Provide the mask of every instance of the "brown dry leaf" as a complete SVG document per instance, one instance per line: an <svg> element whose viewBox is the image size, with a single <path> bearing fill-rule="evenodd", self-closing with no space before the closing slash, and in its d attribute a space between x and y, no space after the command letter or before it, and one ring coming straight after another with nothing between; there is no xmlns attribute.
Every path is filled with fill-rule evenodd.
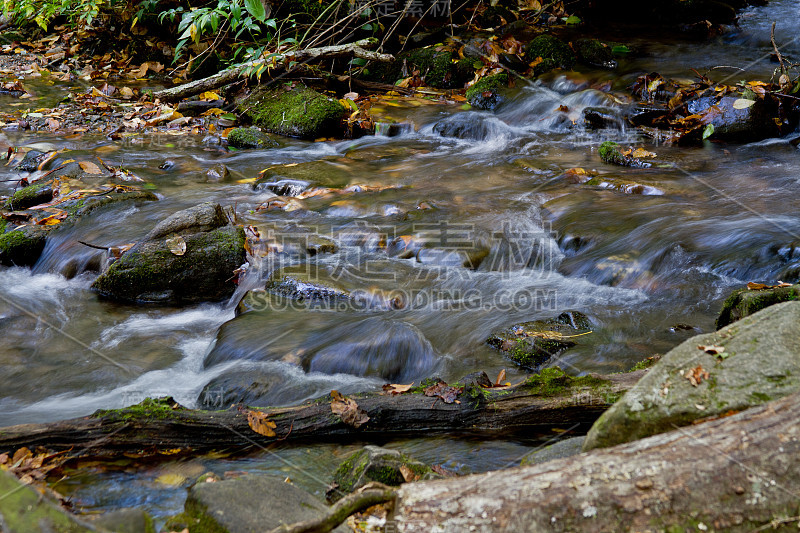
<svg viewBox="0 0 800 533"><path fill-rule="evenodd" d="M80 161L79 165L83 171L89 174L97 175L102 174L102 171L98 165L92 162L88 161Z"/></svg>
<svg viewBox="0 0 800 533"><path fill-rule="evenodd" d="M182 236L176 235L165 240L167 246L172 253L177 256L181 256L185 254L187 247L186 243Z"/></svg>
<svg viewBox="0 0 800 533"><path fill-rule="evenodd" d="M134 98L134 93L132 89L128 87L123 87L119 90L120 96L121 98L126 99L130 99Z"/></svg>
<svg viewBox="0 0 800 533"><path fill-rule="evenodd" d="M698 345L697 348L711 355L719 355L724 353L725 349L723 346L713 345Z"/></svg>
<svg viewBox="0 0 800 533"><path fill-rule="evenodd" d="M767 284L753 282L749 282L746 287L750 290L759 290L768 288Z"/></svg>
<svg viewBox="0 0 800 533"><path fill-rule="evenodd" d="M399 469L403 477L406 482L411 482L415 481L420 477L416 473L403 463Z"/></svg>
<svg viewBox="0 0 800 533"><path fill-rule="evenodd" d="M499 373L497 378L495 381L494 386L501 386L506 377L506 373L505 369L502 369Z"/></svg>
<svg viewBox="0 0 800 533"><path fill-rule="evenodd" d="M342 422L355 428L357 428L367 423L370 419L366 411L360 408L357 403L353 400L344 396L336 390L332 390L331 395L332 399L331 404L331 409L332 413L340 417Z"/></svg>
<svg viewBox="0 0 800 533"><path fill-rule="evenodd" d="M708 372L699 364L697 367L687 370L683 373L683 377L687 379L690 382L692 386L697 387L704 379L708 380L710 376Z"/></svg>
<svg viewBox="0 0 800 533"><path fill-rule="evenodd" d="M443 381L439 381L439 382L424 389L424 395L431 397L437 397L441 399L446 403L450 404L455 402L458 396L464 390L463 386L458 388L450 386Z"/></svg>
<svg viewBox="0 0 800 533"><path fill-rule="evenodd" d="M401 394L409 391L413 387L414 383L406 385L396 384L387 384L383 385L383 391L391 395Z"/></svg>
<svg viewBox="0 0 800 533"><path fill-rule="evenodd" d="M26 447L22 447L17 450L12 457L11 462L12 466L17 464L17 463L21 464L25 460L32 456L32 452Z"/></svg>
<svg viewBox="0 0 800 533"><path fill-rule="evenodd" d="M60 224L63 220L67 218L68 214L65 212L57 214L51 215L39 220L35 223L38 225L50 226Z"/></svg>
<svg viewBox="0 0 800 533"><path fill-rule="evenodd" d="M275 437L276 435L274 430L276 427L276 423L268 419L268 414L261 411L249 410L247 412L248 425L253 431L261 435L269 437Z"/></svg>

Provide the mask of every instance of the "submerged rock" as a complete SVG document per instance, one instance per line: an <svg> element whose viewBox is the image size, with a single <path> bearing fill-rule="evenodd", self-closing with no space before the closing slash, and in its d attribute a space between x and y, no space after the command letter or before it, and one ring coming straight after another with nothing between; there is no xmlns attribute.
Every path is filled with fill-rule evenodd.
<svg viewBox="0 0 800 533"><path fill-rule="evenodd" d="M345 111L344 107L336 100L304 86L301 85L290 89L282 87L264 87L257 89L238 103L237 110L246 116L257 126L271 132L287 136L308 139L331 136L341 136L343 131L341 121Z"/></svg>
<svg viewBox="0 0 800 533"><path fill-rule="evenodd" d="M333 502L358 489L374 481L391 486L398 486L409 481L436 479L441 477L428 466L398 451L377 446L368 445L348 456L339 466L333 476L334 483L328 494L329 501Z"/></svg>
<svg viewBox="0 0 800 533"><path fill-rule="evenodd" d="M352 178L352 170L345 165L334 161L318 160L295 164L277 165L264 170L252 187L256 190L269 190L281 196L296 196L312 185L328 187L343 187L349 184Z"/></svg>
<svg viewBox="0 0 800 533"><path fill-rule="evenodd" d="M508 74L504 72L481 79L466 90L466 97L471 106L478 109L493 110L500 106L506 99L505 93L509 84Z"/></svg>
<svg viewBox="0 0 800 533"><path fill-rule="evenodd" d="M278 143L268 135L255 128L235 128L227 135L227 141L229 146L242 149L267 148L278 146Z"/></svg>
<svg viewBox="0 0 800 533"><path fill-rule="evenodd" d="M778 303L800 299L800 284L787 287L777 287L754 290L747 288L739 289L733 292L725 301L716 322L716 329L720 329L740 319L753 314L767 307Z"/></svg>
<svg viewBox="0 0 800 533"><path fill-rule="evenodd" d="M663 356L636 385L599 418L590 431L583 447L584 451L628 442L691 424L697 420L719 416L769 402L800 390L800 302L793 301L773 305L714 332L690 338Z"/></svg>
<svg viewBox="0 0 800 533"><path fill-rule="evenodd" d="M579 454L585 441L585 436L579 436L561 440L537 450L529 453L522 458L520 465L525 466L539 464L553 460L569 457Z"/></svg>
<svg viewBox="0 0 800 533"><path fill-rule="evenodd" d="M536 76L557 68L569 70L574 66L576 58L572 49L565 43L553 35L547 34L543 34L532 40L525 48L525 57L528 62L534 62L542 58L533 68L534 75Z"/></svg>
<svg viewBox="0 0 800 533"><path fill-rule="evenodd" d="M554 318L516 324L494 333L485 341L491 346L498 349L520 366L527 369L534 370L546 362L552 357L578 344L569 337L590 331L591 323L586 315L577 311L566 311Z"/></svg>
<svg viewBox="0 0 800 533"><path fill-rule="evenodd" d="M223 226L228 223L219 205L207 203L175 214L158 224L143 241L139 242L97 278L92 287L106 297L127 301L151 303L177 303L221 300L233 294L235 286L232 282L233 272L245 262L244 232L241 227Z"/></svg>
<svg viewBox="0 0 800 533"><path fill-rule="evenodd" d="M190 490L184 506L184 513L171 519L168 524L171 530L180 530L183 526L191 531L237 533L248 533L270 531L281 526L321 518L328 512L328 508L324 503L305 491L285 481L282 477L259 475L247 475L237 478L218 481L198 482ZM342 525L332 531L344 533L349 530Z"/></svg>

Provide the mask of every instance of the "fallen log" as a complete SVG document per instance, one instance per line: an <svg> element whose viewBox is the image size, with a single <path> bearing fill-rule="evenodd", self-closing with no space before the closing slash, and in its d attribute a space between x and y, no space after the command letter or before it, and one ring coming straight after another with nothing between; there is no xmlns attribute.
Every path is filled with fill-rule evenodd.
<svg viewBox="0 0 800 533"><path fill-rule="evenodd" d="M375 61L386 62L395 60L392 55L375 52L366 49L374 46L378 43L377 39L369 38L352 43L285 52L266 59L260 59L247 62L231 67L211 76L174 87L153 92L153 97L166 102L174 101L230 84L263 66L271 77L286 70L291 62L304 63L315 60L329 59L341 57L352 57Z"/></svg>
<svg viewBox="0 0 800 533"><path fill-rule="evenodd" d="M394 530L404 532L433 531L525 532L554 531L610 532L625 531L796 531L800 520L798 505L800 494L800 393L727 417L610 448L532 466L451 479L405 484L398 489Z"/></svg>
<svg viewBox="0 0 800 533"><path fill-rule="evenodd" d="M478 433L491 436L548 434L554 428L580 427L585 432L594 420L643 375L643 371L603 376L593 375L573 379L554 368L513 387L484 389L473 385L467 387L455 403L446 403L437 397L429 397L419 391L394 395L374 393L357 394L351 397L370 419L357 427L344 423L341 417L333 413L329 396L295 407L260 409L233 408L223 411L188 410L169 398L149 399L128 408L98 411L92 415L53 423L26 424L0 428L0 452L40 446L52 451L69 450L70 456L112 456L124 453L146 456L226 449L241 449L283 441L318 441L350 439L385 441L388 435L428 434L446 432ZM274 429L256 431L274 423Z"/></svg>

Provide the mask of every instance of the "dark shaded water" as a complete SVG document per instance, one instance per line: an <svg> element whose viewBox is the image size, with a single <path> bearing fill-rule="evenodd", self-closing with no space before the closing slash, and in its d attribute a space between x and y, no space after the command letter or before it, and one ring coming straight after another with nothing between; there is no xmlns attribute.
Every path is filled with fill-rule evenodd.
<svg viewBox="0 0 800 533"><path fill-rule="evenodd" d="M670 329L679 322L709 332L725 295L748 281L796 281L800 270L797 185L800 159L786 138L745 145L706 144L697 148L657 147L627 131L586 132L579 111L590 105L613 105L625 96L580 88L583 77L560 75L521 89L515 99L496 114L460 110L459 106L396 102L383 112L413 123L414 129L398 137L368 137L353 141L312 143L283 139L276 149L225 153L194 137L146 136L115 142L99 138L66 139L44 135L13 137L14 144L68 149L71 157L99 154L106 162L133 170L155 189L160 201L99 211L55 233L35 268L0 270L0 425L55 420L134 403L147 396L169 395L192 407L209 384L204 401L214 404L214 390L245 382L259 382L258 404L273 405L296 403L331 391L374 390L387 381L410 382L435 374L452 381L479 369L493 376L505 368L512 382L525 375L483 342L493 329L577 309L587 314L597 327L575 347L550 362L575 373L623 371L654 353L664 353L689 335ZM332 311L288 306L284 300L263 300L263 309L234 318L234 307L247 289L261 285L275 265L265 260L258 275L251 275L230 302L177 309L128 306L100 300L88 288L103 257L76 240L109 245L134 242L170 213L208 200L234 205L241 221L282 235L297 225L336 241L340 251L307 260L317 275L375 298L371 304ZM310 490L321 494L332 470L351 445L322 445L229 459L209 457L132 471L94 472L91 468L57 487L86 510L142 505L162 517L181 508L185 487L155 480L169 472L189 480L209 469L284 473ZM608 80L621 89L638 74L655 70L667 75L690 77L689 67L731 65L750 69L740 79L769 78L769 23L775 19L796 21L798 2L782 1L744 12L739 30L708 43L640 41L644 56L623 63L619 74L595 73L589 80ZM531 444L436 438L391 443L415 456L463 472L488 470L516 462ZM293 210L256 210L272 193L252 190L252 178L268 166L319 161L312 175L318 185L390 188L299 201ZM653 150L667 167L644 169L612 167L600 162L596 147L607 138ZM576 167L597 171L607 183L640 183L637 193L570 183L563 171ZM378 243L410 235L430 243L409 259ZM233 173L229 182L208 182L204 170L221 162ZM463 132L464 140L440 136L441 128ZM788 24L778 32L779 43L794 39ZM385 305L387 295L404 297L404 307ZM19 177L16 171L3 166L0 179ZM475 269L463 265L477 254L484 259ZM167 158L176 164L169 170L158 169ZM798 43L790 43L786 51L800 53Z"/></svg>

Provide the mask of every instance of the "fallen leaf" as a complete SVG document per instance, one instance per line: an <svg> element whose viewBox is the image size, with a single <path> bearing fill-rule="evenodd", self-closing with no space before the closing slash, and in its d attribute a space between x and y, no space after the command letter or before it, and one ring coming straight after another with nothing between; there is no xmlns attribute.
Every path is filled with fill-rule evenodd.
<svg viewBox="0 0 800 533"><path fill-rule="evenodd" d="M724 353L725 349L723 346L713 345L698 345L698 348L708 354L713 355L719 355Z"/></svg>
<svg viewBox="0 0 800 533"><path fill-rule="evenodd" d="M366 411L360 408L357 403L353 400L344 396L336 390L332 390L331 395L332 399L331 404L331 409L332 413L340 417L343 423L353 427L357 428L367 423L370 419Z"/></svg>
<svg viewBox="0 0 800 533"><path fill-rule="evenodd" d="M708 372L699 365L697 367L687 370L683 373L683 377L687 379L691 384L692 386L697 387L704 379L708 380L710 376Z"/></svg>
<svg viewBox="0 0 800 533"><path fill-rule="evenodd" d="M166 244L169 249L173 254L177 256L181 256L185 254L187 247L186 243L182 236L178 235L166 239Z"/></svg>
<svg viewBox="0 0 800 533"><path fill-rule="evenodd" d="M187 478L181 474L175 473L167 473L157 477L155 481L160 484L175 487L179 486L185 482Z"/></svg>
<svg viewBox="0 0 800 533"><path fill-rule="evenodd" d="M642 148L636 148L632 153L631 155L635 158L639 158L648 157L652 158L656 157L656 154L652 152L646 150Z"/></svg>
<svg viewBox="0 0 800 533"><path fill-rule="evenodd" d="M450 386L443 381L440 381L435 384L424 389L424 395L431 397L437 397L441 399L446 403L450 404L455 402L459 394L464 390L462 386L458 388Z"/></svg>
<svg viewBox="0 0 800 533"><path fill-rule="evenodd" d="M84 172L95 175L102 174L102 171L97 164L89 161L82 161L78 164Z"/></svg>
<svg viewBox="0 0 800 533"><path fill-rule="evenodd" d="M494 386L501 386L506 377L506 373L505 369L502 369L499 373L497 378L495 381Z"/></svg>
<svg viewBox="0 0 800 533"><path fill-rule="evenodd" d="M387 384L383 385L383 390L387 393L392 395L401 394L409 391L413 387L414 383L406 385L396 384Z"/></svg>
<svg viewBox="0 0 800 533"><path fill-rule="evenodd" d="M404 464L402 464L399 469L403 477L406 482L411 482L416 481L419 477L414 471Z"/></svg>
<svg viewBox="0 0 800 533"><path fill-rule="evenodd" d="M733 104L733 108L739 110L748 108L755 104L755 100L742 98L735 100Z"/></svg>
<svg viewBox="0 0 800 533"><path fill-rule="evenodd" d="M248 425L253 431L261 435L269 437L275 437L276 435L274 430L276 427L276 423L268 419L268 414L262 411L248 410L247 413Z"/></svg>

